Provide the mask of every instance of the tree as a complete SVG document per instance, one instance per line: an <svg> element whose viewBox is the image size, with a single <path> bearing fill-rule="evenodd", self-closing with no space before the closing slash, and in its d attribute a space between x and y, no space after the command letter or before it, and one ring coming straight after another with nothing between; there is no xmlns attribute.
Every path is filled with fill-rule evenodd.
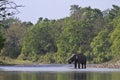
<svg viewBox="0 0 120 80"><path fill-rule="evenodd" d="M4 20L10 16L11 16L18 13L19 11L17 9L18 7L22 7L20 6L19 6L13 2L8 0L0 0L0 46L1 44L0 49L2 49L4 44L5 38L3 36L3 28L4 28L9 25L5 24Z"/></svg>
<svg viewBox="0 0 120 80"><path fill-rule="evenodd" d="M23 7L21 5L17 5L17 4L11 1L7 0L0 0L0 18L3 19L7 18L8 17L19 13L20 12L16 9L19 7Z"/></svg>
<svg viewBox="0 0 120 80"><path fill-rule="evenodd" d="M71 5L70 11L71 9L71 14L73 14L80 9L79 6L80 5Z"/></svg>
<svg viewBox="0 0 120 80"><path fill-rule="evenodd" d="M2 48L3 48L5 39L2 35L1 31L0 34L0 52Z"/></svg>
<svg viewBox="0 0 120 80"><path fill-rule="evenodd" d="M111 59L110 55L111 56L110 52L111 50L110 51L111 44L109 40L110 39L109 35L109 31L106 29L104 30L103 30L100 32L99 33L94 39L93 37L93 40L90 45L92 49L91 54L91 55L93 59L94 64L95 63L104 62L110 60Z"/></svg>
<svg viewBox="0 0 120 80"><path fill-rule="evenodd" d="M115 5L112 6L114 7L110 10L107 10L103 12L104 23L106 24L103 25L104 27L98 34L94 39L93 37L93 41L91 43L91 48L92 50L91 55L93 59L93 61L97 63L101 62L105 62L111 60L112 57L118 54L119 54L119 48L120 50L119 45L120 45L119 40L119 38L120 34L119 36L120 30L119 25L120 19L119 14L120 16L120 7L119 7Z"/></svg>
<svg viewBox="0 0 120 80"><path fill-rule="evenodd" d="M101 10L95 8L95 9L90 8L92 7L88 7L82 8L77 5L72 5L70 10L71 10L72 13L70 17L71 19L79 21L87 21L93 25L93 32L92 30L94 36L95 35L96 36L100 30L101 31L103 28L104 23L105 25L103 15L101 11Z"/></svg>
<svg viewBox="0 0 120 80"><path fill-rule="evenodd" d="M110 22L115 18L120 15L120 7L116 5L115 6L114 4L112 9L108 9L104 11L103 12L104 19L106 23L109 23Z"/></svg>
<svg viewBox="0 0 120 80"><path fill-rule="evenodd" d="M26 59L33 60L35 56L36 57L38 55L42 54L46 54L52 52L52 53L56 52L56 46L54 40L53 36L52 38L50 31L51 33L50 28L51 30L51 25L49 20L46 19L42 21L42 24L41 22L36 24L36 25L30 28L25 35L23 43L22 52L20 56L22 59Z"/></svg>
<svg viewBox="0 0 120 80"><path fill-rule="evenodd" d="M120 51L120 33L119 35L120 31L120 17L119 16L115 18L112 23L114 28L112 32L111 31L110 39L112 43L111 49L112 53L112 54L117 55L119 55L120 54L119 49Z"/></svg>
<svg viewBox="0 0 120 80"><path fill-rule="evenodd" d="M90 24L86 21L76 21L69 18L64 20L65 21L64 28L61 34L59 42L57 44L58 50L57 54L58 52L59 59L58 57L59 62L63 63L64 62L68 59L65 59L70 55L68 54L77 53L82 53L80 52L84 53L89 49L89 45L92 39L92 33L91 35L92 25Z"/></svg>
<svg viewBox="0 0 120 80"><path fill-rule="evenodd" d="M6 40L5 40L3 49L1 51L1 55L7 57L13 58L17 58L21 52L21 51L23 40L24 35L26 31L31 25L28 24L28 25L24 23L22 23L19 19L15 19L12 18L8 19L5 21L9 23L9 27L6 28L4 34L4 36Z"/></svg>
<svg viewBox="0 0 120 80"><path fill-rule="evenodd" d="M118 16L120 11L120 7L119 6L113 5L113 7L109 12L109 18L112 19L113 19Z"/></svg>

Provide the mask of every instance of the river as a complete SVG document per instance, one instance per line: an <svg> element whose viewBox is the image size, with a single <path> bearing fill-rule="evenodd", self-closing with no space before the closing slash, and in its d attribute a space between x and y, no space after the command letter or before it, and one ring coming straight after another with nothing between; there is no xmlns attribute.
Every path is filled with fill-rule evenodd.
<svg viewBox="0 0 120 80"><path fill-rule="evenodd" d="M0 80L120 80L120 69L108 68L92 68L88 67L85 69L73 69L75 68L71 65L67 65L55 64L46 64L42 65L29 65L25 66L23 65L7 66L0 66Z"/></svg>

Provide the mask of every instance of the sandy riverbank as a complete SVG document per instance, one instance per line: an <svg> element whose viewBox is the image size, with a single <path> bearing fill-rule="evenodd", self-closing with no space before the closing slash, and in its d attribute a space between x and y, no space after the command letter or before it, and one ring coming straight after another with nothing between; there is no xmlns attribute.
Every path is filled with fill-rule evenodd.
<svg viewBox="0 0 120 80"><path fill-rule="evenodd" d="M118 63L113 64L115 63L104 63L102 64L87 64L87 67L100 68L120 68L120 64Z"/></svg>

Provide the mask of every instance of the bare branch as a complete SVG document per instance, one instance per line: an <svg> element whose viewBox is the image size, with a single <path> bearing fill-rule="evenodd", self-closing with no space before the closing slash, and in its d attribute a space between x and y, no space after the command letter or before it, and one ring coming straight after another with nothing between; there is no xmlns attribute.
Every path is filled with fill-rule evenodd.
<svg viewBox="0 0 120 80"><path fill-rule="evenodd" d="M4 19L10 16L12 16L19 13L21 12L17 9L20 7L24 7L22 5L18 5L15 3L11 1L7 0L0 0L0 19L3 18L1 19L5 18Z"/></svg>

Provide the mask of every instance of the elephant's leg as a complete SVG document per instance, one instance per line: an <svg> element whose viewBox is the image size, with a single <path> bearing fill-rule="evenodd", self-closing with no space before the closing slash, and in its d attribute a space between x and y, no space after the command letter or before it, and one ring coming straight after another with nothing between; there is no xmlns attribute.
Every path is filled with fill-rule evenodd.
<svg viewBox="0 0 120 80"><path fill-rule="evenodd" d="M83 68L83 63L82 65L82 70Z"/></svg>
<svg viewBox="0 0 120 80"><path fill-rule="evenodd" d="M77 62L74 63L74 68L77 68Z"/></svg>
<svg viewBox="0 0 120 80"><path fill-rule="evenodd" d="M80 70L80 63L78 63L78 67Z"/></svg>
<svg viewBox="0 0 120 80"><path fill-rule="evenodd" d="M84 64L84 68L86 69L86 64Z"/></svg>

